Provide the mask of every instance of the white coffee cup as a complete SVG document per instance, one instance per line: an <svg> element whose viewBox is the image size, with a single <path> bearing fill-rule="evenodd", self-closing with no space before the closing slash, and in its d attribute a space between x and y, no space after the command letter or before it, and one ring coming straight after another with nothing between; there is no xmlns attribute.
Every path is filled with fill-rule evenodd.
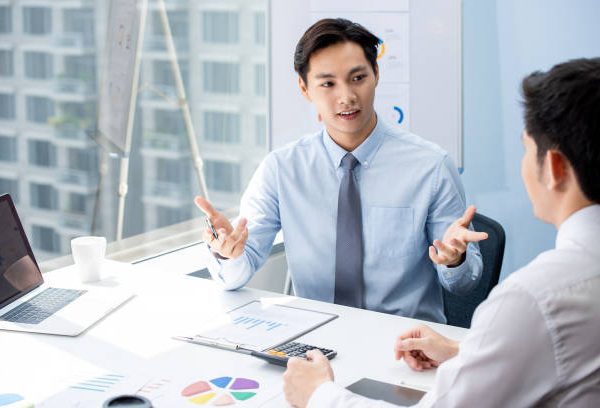
<svg viewBox="0 0 600 408"><path fill-rule="evenodd" d="M81 282L92 282L100 280L101 276L101 271L105 255L107 242L105 237L95 236L85 236L72 239L71 244L72 254Z"/></svg>

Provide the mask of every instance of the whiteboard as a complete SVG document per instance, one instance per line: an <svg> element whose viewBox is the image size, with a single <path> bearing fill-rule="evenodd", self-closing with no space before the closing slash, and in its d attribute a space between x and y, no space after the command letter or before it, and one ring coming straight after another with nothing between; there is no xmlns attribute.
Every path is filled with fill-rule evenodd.
<svg viewBox="0 0 600 408"><path fill-rule="evenodd" d="M376 91L375 107L378 115L388 122L394 123L401 129L413 132L439 145L449 153L459 168L463 166L462 138L462 91L461 0L372 0L367 2L356 0L292 0L284 1L272 0L271 5L271 107L270 123L273 147L279 147L299 138L304 134L319 130L321 126L316 120L316 115L311 106L300 96L297 83L297 76L293 70L293 54L297 42L306 29L317 20L326 17L342 17L360 23L383 40L383 56L381 46L378 62L380 69L380 81Z"/></svg>
<svg viewBox="0 0 600 408"><path fill-rule="evenodd" d="M137 79L137 66L139 62L136 58L138 51L138 42L140 38L140 31L142 15L138 0L110 0L106 39L98 108L98 123L96 136L99 143L113 151L125 153L129 150L126 138L130 117L134 118L130 113L130 107L134 91Z"/></svg>

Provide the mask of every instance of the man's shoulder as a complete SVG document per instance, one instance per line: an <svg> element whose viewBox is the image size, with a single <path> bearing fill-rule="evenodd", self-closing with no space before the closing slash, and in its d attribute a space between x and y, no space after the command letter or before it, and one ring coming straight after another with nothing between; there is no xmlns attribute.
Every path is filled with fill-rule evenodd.
<svg viewBox="0 0 600 408"><path fill-rule="evenodd" d="M383 140L385 149L394 153L404 153L418 156L419 160L428 159L438 162L449 155L442 147L416 134L410 132L388 123L384 122L382 128Z"/></svg>
<svg viewBox="0 0 600 408"><path fill-rule="evenodd" d="M322 131L318 131L318 132L307 134L294 141L273 150L267 155L266 159L281 163L287 162L291 159L307 155L314 154L323 149L322 136Z"/></svg>
<svg viewBox="0 0 600 408"><path fill-rule="evenodd" d="M551 249L540 254L528 264L507 277L504 282L526 291L540 303L552 298L558 299L561 294L570 292L575 287L595 281L600 282L600 265L583 252L577 254L567 253L571 250L559 249Z"/></svg>

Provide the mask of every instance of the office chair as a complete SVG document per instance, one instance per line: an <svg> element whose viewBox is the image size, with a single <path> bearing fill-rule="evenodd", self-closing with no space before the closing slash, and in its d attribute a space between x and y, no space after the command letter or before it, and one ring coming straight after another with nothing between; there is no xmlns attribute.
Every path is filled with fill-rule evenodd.
<svg viewBox="0 0 600 408"><path fill-rule="evenodd" d="M480 303L485 300L492 289L498 283L503 259L505 244L505 233L503 227L496 221L479 213L476 213L472 222L475 231L488 232L488 239L479 242L480 251L482 256L483 264L483 269L481 279L477 287L467 294L463 296L453 294L443 289L445 315L447 318L447 324L466 328L470 327L472 317L475 310Z"/></svg>

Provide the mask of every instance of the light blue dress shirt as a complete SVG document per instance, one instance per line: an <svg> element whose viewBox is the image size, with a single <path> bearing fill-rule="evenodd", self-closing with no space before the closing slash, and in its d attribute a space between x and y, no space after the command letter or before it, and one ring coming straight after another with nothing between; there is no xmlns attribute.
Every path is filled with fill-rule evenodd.
<svg viewBox="0 0 600 408"><path fill-rule="evenodd" d="M445 152L435 144L385 123L379 118L376 127L366 140L351 153L361 162L354 172L360 190L363 222L365 304L367 309L444 323L442 286L456 294L466 293L477 285L482 271L481 257L477 244L469 244L465 261L461 265L451 268L433 264L428 255L428 247L436 238L441 240L449 225L463 215L466 207L463 188L455 166ZM209 267L212 276L223 283L226 289L236 289L245 285L270 254L275 235L282 229L288 266L296 294L303 297L330 302L334 300L337 202L342 170L339 163L346 152L323 130L268 154L255 173L241 200L240 215L248 219L249 235L244 254L236 259L220 261Z"/></svg>

